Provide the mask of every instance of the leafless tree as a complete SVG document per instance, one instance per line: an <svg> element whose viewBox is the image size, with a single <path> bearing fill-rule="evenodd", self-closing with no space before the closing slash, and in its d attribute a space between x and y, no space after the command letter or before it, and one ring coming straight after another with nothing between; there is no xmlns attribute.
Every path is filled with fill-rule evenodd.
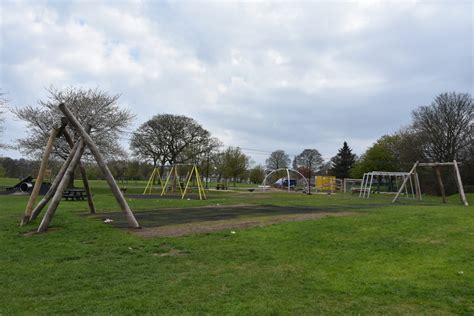
<svg viewBox="0 0 474 316"><path fill-rule="evenodd" d="M151 119L140 126L133 134L130 145L131 149L136 157L146 160L151 160L155 167L159 164L163 167L167 162L171 165L179 163L195 162L195 158L201 156L207 152L212 141L210 133L206 130L193 119L185 116L166 114L161 114L155 116Z"/></svg>
<svg viewBox="0 0 474 316"><path fill-rule="evenodd" d="M431 160L441 162L456 160L463 160L464 154L468 152L468 147L471 146L474 135L474 102L472 97L466 93L443 93L436 97L430 106L422 106L413 112L413 123L412 128L421 140L423 152L426 157Z"/></svg>
<svg viewBox="0 0 474 316"><path fill-rule="evenodd" d="M40 100L37 106L29 106L14 109L13 113L20 119L27 123L27 137L18 140L18 147L25 154L29 155L40 156L46 143L53 124L59 120L62 115L57 107L61 102L65 103L83 126L91 126L90 134L104 157L111 159L124 156L125 152L119 144L119 140L126 127L128 127L134 117L128 110L121 109L118 104L119 95L111 95L98 89L86 89L71 87L61 90L51 87L47 90L49 94L46 100ZM56 142L53 151L54 156L66 159L70 149L63 137ZM75 140L80 136L70 129L70 134L74 136Z"/></svg>
<svg viewBox="0 0 474 316"><path fill-rule="evenodd" d="M290 158L289 157L285 152L284 150L277 150L273 152L272 152L270 156L266 161L267 168L275 170L275 169L284 168L288 167L291 162Z"/></svg>
<svg viewBox="0 0 474 316"><path fill-rule="evenodd" d="M297 169L301 168L310 173L309 177L311 177L311 172L312 174L316 173L323 164L324 161L321 155L317 149L306 149L294 158L294 163Z"/></svg>
<svg viewBox="0 0 474 316"><path fill-rule="evenodd" d="M7 102L7 101L4 97L5 93L3 93L0 89L0 137L3 133L4 126L3 126L5 118L4 120L4 117L5 109ZM4 143L0 141L0 148L4 148L7 147Z"/></svg>

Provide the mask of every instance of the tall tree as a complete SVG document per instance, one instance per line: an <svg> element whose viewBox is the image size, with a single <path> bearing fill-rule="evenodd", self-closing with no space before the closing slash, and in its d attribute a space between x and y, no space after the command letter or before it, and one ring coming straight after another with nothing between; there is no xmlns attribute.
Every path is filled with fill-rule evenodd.
<svg viewBox="0 0 474 316"><path fill-rule="evenodd" d="M349 178L350 172L356 161L356 155L352 153L352 149L348 145L346 141L344 141L343 146L339 149L337 155L331 158L332 168L331 172L335 177L340 179Z"/></svg>
<svg viewBox="0 0 474 316"><path fill-rule="evenodd" d="M249 162L249 158L243 153L239 147L228 147L228 149L224 151L223 160L224 160L225 172L226 177L232 179L235 187L236 185L236 179L242 176L246 171L248 167Z"/></svg>
<svg viewBox="0 0 474 316"><path fill-rule="evenodd" d="M265 177L265 172L264 168L260 165L258 165L250 169L249 175L249 179L251 183L256 184L261 184L263 181Z"/></svg>
<svg viewBox="0 0 474 316"><path fill-rule="evenodd" d="M369 148L360 158L353 167L351 171L351 177L356 178L362 178L363 174L367 172L374 171L400 171L400 165L398 160L396 154L393 149L394 148L393 143L395 139L393 136L383 136L378 139L376 143Z"/></svg>
<svg viewBox="0 0 474 316"><path fill-rule="evenodd" d="M429 106L422 106L413 112L413 123L412 127L422 141L424 154L428 159L439 162L445 162L455 160L463 160L464 156L468 151L467 147L471 146L474 135L474 101L470 94L464 93L443 93L437 96Z"/></svg>
<svg viewBox="0 0 474 316"><path fill-rule="evenodd" d="M195 158L205 153L209 150L212 140L209 132L205 129L193 119L182 115L165 114L161 114L155 116L151 119L140 126L133 134L131 141L130 146L135 156L146 160L150 160L156 167L158 162L163 166L167 163L171 165L178 163L195 162Z"/></svg>
<svg viewBox="0 0 474 316"><path fill-rule="evenodd" d="M286 168L290 165L291 161L289 157L285 152L284 150L275 150L277 151L272 152L270 156L266 161L266 165L268 169L271 169L275 170L281 168Z"/></svg>
<svg viewBox="0 0 474 316"><path fill-rule="evenodd" d="M83 126L91 126L90 134L103 156L110 160L124 155L124 151L120 145L119 140L124 131L130 124L134 116L127 110L121 109L118 103L119 95L111 95L98 89L86 89L71 87L62 90L52 87L48 91L48 99L39 101L38 106L29 106L14 109L13 113L20 119L27 123L28 136L17 141L21 152L38 157L42 154L50 132L53 126L63 115L58 109L58 105L62 102L66 104L70 110ZM56 140L52 155L65 159L71 149L63 138ZM76 141L79 135L70 130L70 133Z"/></svg>

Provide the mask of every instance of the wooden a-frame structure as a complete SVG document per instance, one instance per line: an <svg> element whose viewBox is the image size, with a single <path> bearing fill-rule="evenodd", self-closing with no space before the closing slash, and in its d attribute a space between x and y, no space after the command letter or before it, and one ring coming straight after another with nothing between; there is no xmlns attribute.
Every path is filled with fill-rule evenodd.
<svg viewBox="0 0 474 316"><path fill-rule="evenodd" d="M37 217L45 206L51 201L45 214L38 228L37 232L42 232L46 231L63 196L63 193L74 174L75 169L79 166L87 196L89 206L91 213L95 213L95 209L89 184L85 170L80 161L86 146L88 147L94 157L119 205L125 214L130 228L140 228L136 219L109 169L92 138L89 135L90 127L85 130L84 128L69 110L62 102L58 107L61 112L65 115L60 124L55 125L51 131L42 159L40 167L33 190L30 196L21 224L24 225ZM34 209L33 208L43 179L47 164L55 139L63 135L71 148L68 158L62 166L47 193ZM72 138L67 132L65 128L69 123L81 137L74 143Z"/></svg>
<svg viewBox="0 0 474 316"><path fill-rule="evenodd" d="M432 167L435 172L443 203L446 203L446 196L444 186L442 181L441 172L441 167L446 166L452 166L456 180L456 182L460 196L461 202L464 206L469 206L464 190L459 170L457 161L455 160L452 162L448 162L420 163L417 160L409 172L409 175L417 175L416 171L417 167ZM396 195L392 201L392 203L395 203L407 184L408 180L411 177L409 176L405 178L405 179ZM421 201L421 192L419 184L418 177L416 177L417 197Z"/></svg>

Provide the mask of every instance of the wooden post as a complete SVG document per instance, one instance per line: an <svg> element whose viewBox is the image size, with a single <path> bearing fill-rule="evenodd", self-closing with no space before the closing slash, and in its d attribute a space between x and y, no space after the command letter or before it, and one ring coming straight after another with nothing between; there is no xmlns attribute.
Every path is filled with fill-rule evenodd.
<svg viewBox="0 0 474 316"><path fill-rule="evenodd" d="M454 167L456 179L457 184L460 195L461 202L466 206L470 206L469 205L467 201L463 187L462 181L457 162L458 161L454 160Z"/></svg>
<svg viewBox="0 0 474 316"><path fill-rule="evenodd" d="M80 160L84 150L84 142L82 138L78 142L79 144L77 150L76 150L70 163L55 192L51 202L39 226L37 231L38 233L45 232L48 228L54 214L60 202L63 197L63 193L67 186Z"/></svg>
<svg viewBox="0 0 474 316"><path fill-rule="evenodd" d="M408 177L405 177L404 178L403 182L396 195L392 201L392 203L395 203L406 185L408 178L416 169L419 163L417 160L412 168L409 172Z"/></svg>
<svg viewBox="0 0 474 316"><path fill-rule="evenodd" d="M60 182L63 178L65 173L71 162L73 157L78 149L79 145L78 141L71 150L69 155L64 163L61 167L49 190L42 199L36 206L32 212L30 220L34 220L40 213L54 195L57 189Z"/></svg>
<svg viewBox="0 0 474 316"><path fill-rule="evenodd" d="M118 203L126 215L127 220L130 227L135 228L140 228L140 226L136 220L134 215L130 208L107 165L104 160L97 147L90 136L89 136L81 125L65 105L64 103L59 104L59 108L65 115L68 119L71 124L82 137L84 141L91 151L103 173Z"/></svg>
<svg viewBox="0 0 474 316"><path fill-rule="evenodd" d="M47 166L48 160L54 144L54 142L58 134L65 125L63 122L60 127L55 127L50 131L50 135L46 146L43 155L41 163L35 183L31 194L28 201L25 211L24 217L23 217L20 225L22 226L28 223L30 220L33 209L33 206L39 193L42 184L45 171Z"/></svg>
<svg viewBox="0 0 474 316"><path fill-rule="evenodd" d="M414 177L415 175L415 179L416 195L417 199L421 201L422 199L421 190L418 174L415 169Z"/></svg>
<svg viewBox="0 0 474 316"><path fill-rule="evenodd" d="M88 204L90 211L90 213L95 214L96 210L93 202L93 198L90 186L89 184L86 170L83 164L82 164L80 160L78 164L81 175L84 187L87 197ZM72 138L69 134L66 129L63 129L63 134L67 142L72 149L74 147L74 143ZM90 133L90 128L86 132Z"/></svg>
<svg viewBox="0 0 474 316"><path fill-rule="evenodd" d="M444 186L442 180L440 168L440 166L436 166L432 167L434 168L437 180L439 186L440 192L442 196L442 202L445 203L447 202L445 192Z"/></svg>

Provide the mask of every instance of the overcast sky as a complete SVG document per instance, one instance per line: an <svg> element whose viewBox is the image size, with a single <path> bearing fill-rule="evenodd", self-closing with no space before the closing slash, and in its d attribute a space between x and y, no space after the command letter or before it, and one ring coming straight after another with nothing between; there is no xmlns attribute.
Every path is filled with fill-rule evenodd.
<svg viewBox="0 0 474 316"><path fill-rule="evenodd" d="M429 104L438 93L452 91L473 93L474 8L471 1L328 2L278 2L140 1L11 1L0 0L1 53L0 86L12 106L34 105L47 95L44 87L98 87L113 94L121 93L120 104L137 115L130 132L157 113L175 113L192 117L227 145L240 146L257 162L263 162L271 150L282 149L293 156L306 148L317 148L326 159L334 156L345 140L359 155L380 136L391 133L410 122L411 111L419 106ZM26 135L24 124L7 113L2 141L8 143ZM3 156L21 157L17 151L2 151Z"/></svg>

